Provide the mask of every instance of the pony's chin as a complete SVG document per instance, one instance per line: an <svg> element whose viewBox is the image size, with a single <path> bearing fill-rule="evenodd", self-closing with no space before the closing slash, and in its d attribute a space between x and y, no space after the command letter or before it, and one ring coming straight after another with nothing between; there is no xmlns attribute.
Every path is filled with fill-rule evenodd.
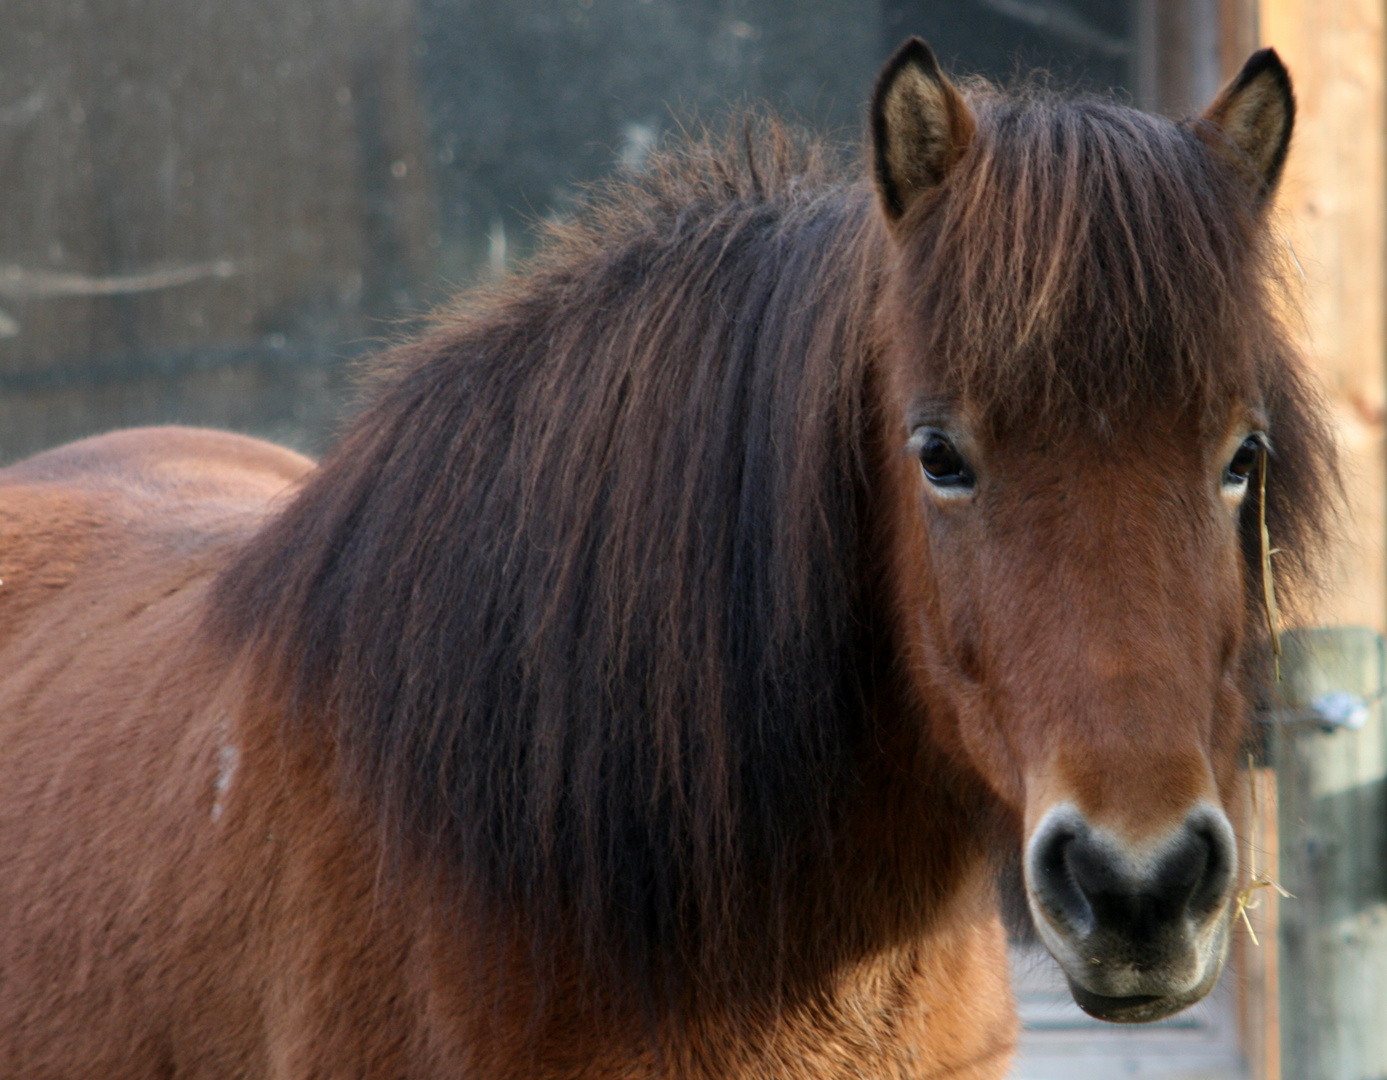
<svg viewBox="0 0 1387 1080"><path fill-rule="evenodd" d="M1223 969L1226 952L1226 933L1223 946L1198 985L1186 990L1166 995L1157 994L1122 996L1107 996L1085 988L1066 972L1066 980L1075 1003L1085 1012L1094 1017L1108 1022L1134 1024L1158 1021L1192 1006L1207 996L1217 983Z"/></svg>
<svg viewBox="0 0 1387 1080"><path fill-rule="evenodd" d="M1200 1000L1204 995L1203 989L1181 995L1163 996L1140 995L1127 997L1110 997L1093 993L1079 986L1071 978L1068 982L1073 999L1082 1010L1095 1018L1109 1022L1135 1024L1157 1021L1179 1012Z"/></svg>

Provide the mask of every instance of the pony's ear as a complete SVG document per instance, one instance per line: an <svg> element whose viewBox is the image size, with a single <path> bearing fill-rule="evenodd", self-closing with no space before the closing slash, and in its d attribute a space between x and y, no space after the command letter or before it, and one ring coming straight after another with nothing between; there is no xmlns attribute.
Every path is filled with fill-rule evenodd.
<svg viewBox="0 0 1387 1080"><path fill-rule="evenodd" d="M1259 203L1266 201L1274 191L1287 156L1295 113L1295 103L1288 71L1274 50L1269 48L1255 52L1204 113L1203 119L1223 136L1209 140L1216 150L1230 156L1254 186L1255 199ZM1207 134L1207 126L1199 125Z"/></svg>
<svg viewBox="0 0 1387 1080"><path fill-rule="evenodd" d="M872 148L876 187L888 223L897 223L920 196L939 185L966 150L974 133L974 118L959 93L943 75L929 46L914 36L900 46L886 64L877 79L871 109Z"/></svg>

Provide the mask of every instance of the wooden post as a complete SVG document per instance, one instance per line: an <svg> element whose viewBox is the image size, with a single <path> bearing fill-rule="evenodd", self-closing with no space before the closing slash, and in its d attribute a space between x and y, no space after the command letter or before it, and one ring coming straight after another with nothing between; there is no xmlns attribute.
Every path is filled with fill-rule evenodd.
<svg viewBox="0 0 1387 1080"><path fill-rule="evenodd" d="M1387 734L1380 701L1365 709L1367 722L1359 729L1325 730L1312 720L1282 720L1277 731L1281 883L1295 895L1279 906L1282 1057L1287 1080L1377 1080L1387 1075L1387 822ZM1366 628L1340 627L1291 634L1285 643L1286 703L1300 711L1325 692L1346 691L1364 698L1380 692L1385 674L1381 636Z"/></svg>
<svg viewBox="0 0 1387 1080"><path fill-rule="evenodd" d="M1330 594L1312 618L1337 629L1307 636L1300 656L1290 657L1288 698L1300 699L1331 688L1371 694L1380 675L1368 644L1387 618L1387 478L1384 474L1384 72L1383 0L1259 0L1258 19L1261 42L1275 47L1291 71L1298 103L1295 138L1281 190L1275 227L1285 236L1292 284L1301 291L1298 327L1304 352L1326 389L1339 439L1347 494L1343 543L1333 552ZM1379 704L1364 730L1325 732L1304 723L1280 730L1273 744L1278 793L1280 880L1296 897L1279 902L1279 951L1248 958L1247 975L1279 983L1280 1069L1275 1072L1273 1050L1245 1043L1252 1061L1264 1069L1257 1080L1376 1080L1387 1075L1387 799L1387 739Z"/></svg>

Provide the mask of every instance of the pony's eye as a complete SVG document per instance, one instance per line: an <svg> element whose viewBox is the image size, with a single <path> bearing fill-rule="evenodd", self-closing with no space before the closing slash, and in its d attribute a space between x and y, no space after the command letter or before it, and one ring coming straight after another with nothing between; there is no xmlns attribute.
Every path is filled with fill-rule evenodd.
<svg viewBox="0 0 1387 1080"><path fill-rule="evenodd" d="M974 477L965 461L949 439L941 433L930 431L925 434L919 454L925 476L935 487L956 490L965 490L973 487Z"/></svg>
<svg viewBox="0 0 1387 1080"><path fill-rule="evenodd" d="M1260 436L1252 435L1244 440L1225 469L1223 480L1224 484L1230 486L1241 486L1246 484L1263 450L1264 444Z"/></svg>

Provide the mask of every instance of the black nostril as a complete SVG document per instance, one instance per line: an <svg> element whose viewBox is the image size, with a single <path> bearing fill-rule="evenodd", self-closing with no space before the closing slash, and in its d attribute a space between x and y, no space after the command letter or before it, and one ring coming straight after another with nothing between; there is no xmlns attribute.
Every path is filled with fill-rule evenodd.
<svg viewBox="0 0 1387 1080"><path fill-rule="evenodd" d="M1211 854L1208 838L1201 832L1188 831L1166 854L1153 877L1151 892L1164 906L1174 911L1184 910L1205 878Z"/></svg>
<svg viewBox="0 0 1387 1080"><path fill-rule="evenodd" d="M1085 936L1092 931L1094 924L1093 911L1082 887L1076 878L1071 862L1074 847L1078 840L1078 834L1070 828L1058 827L1052 829L1033 850L1031 866L1032 890L1037 900L1049 915L1075 933Z"/></svg>
<svg viewBox="0 0 1387 1080"><path fill-rule="evenodd" d="M1228 833L1211 820L1200 820L1187 823L1187 838L1168 855L1160 870L1184 887L1185 909L1193 918L1202 919L1219 909L1224 902L1235 870L1235 855Z"/></svg>
<svg viewBox="0 0 1387 1080"><path fill-rule="evenodd" d="M1236 866L1230 828L1218 812L1196 811L1154 858L1129 857L1111 840L1098 833L1075 815L1052 821L1035 838L1030 864L1033 897L1053 920L1081 937L1101 928L1119 931L1130 940L1145 940L1189 918L1201 923L1224 905Z"/></svg>
<svg viewBox="0 0 1387 1080"><path fill-rule="evenodd" d="M1208 814L1190 817L1179 835L1167 848L1149 875L1145 887L1151 909L1160 917L1170 918L1187 917L1202 921L1217 911L1224 904L1235 869L1235 858L1230 831Z"/></svg>

